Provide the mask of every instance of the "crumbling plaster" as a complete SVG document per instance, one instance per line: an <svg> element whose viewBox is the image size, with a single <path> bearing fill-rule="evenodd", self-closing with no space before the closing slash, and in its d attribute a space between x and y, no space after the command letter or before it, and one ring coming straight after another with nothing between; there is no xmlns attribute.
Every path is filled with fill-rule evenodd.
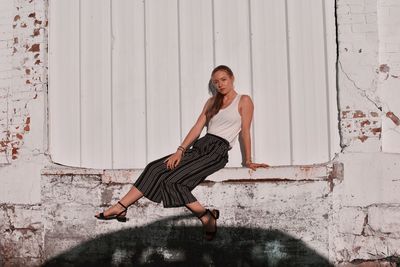
<svg viewBox="0 0 400 267"><path fill-rule="evenodd" d="M1 64L0 80L0 180L2 185L0 189L0 203L10 203L29 204L40 203L40 170L51 161L46 155L47 143L47 35L47 1L30 1L17 0L13 1L1 1L0 44Z"/></svg>

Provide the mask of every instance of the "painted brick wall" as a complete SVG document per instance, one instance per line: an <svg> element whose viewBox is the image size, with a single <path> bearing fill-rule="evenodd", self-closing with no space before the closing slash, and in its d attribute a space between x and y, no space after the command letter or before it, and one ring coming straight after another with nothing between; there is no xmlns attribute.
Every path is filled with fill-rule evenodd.
<svg viewBox="0 0 400 267"><path fill-rule="evenodd" d="M372 151L380 151L381 123L381 104L376 93L378 75L377 71L378 63L378 49L377 8L377 2L369 0L337 0L337 7L338 38L339 50L339 64L338 68L339 88L339 99L341 115L341 132L342 140L341 144L345 151L365 151L366 147L365 144L368 144L368 149Z"/></svg>
<svg viewBox="0 0 400 267"><path fill-rule="evenodd" d="M30 135L32 119L42 119L31 116L32 102L39 102L43 105L43 93L47 87L47 46L46 29L47 25L46 12L46 1L32 1L2 1L1 6L0 31L1 31L0 44L0 55L1 59L0 72L0 97L1 101L0 122L0 163L4 163L8 164L15 160L19 159L23 153L34 153L35 147L30 142L26 143L26 135Z"/></svg>
<svg viewBox="0 0 400 267"><path fill-rule="evenodd" d="M43 245L40 200L40 170L50 162L45 154L47 141L46 106L47 74L47 0L1 0L0 5L0 185L0 266L38 266L43 259L42 252Z"/></svg>
<svg viewBox="0 0 400 267"><path fill-rule="evenodd" d="M399 166L400 154L382 153L382 121L389 117L394 126L398 123L398 116L384 98L383 90L400 86L396 80L396 59L400 54L396 48L399 44L399 2L387 0L337 0L337 13L339 52L339 69L338 67L340 126L343 152L338 156L338 160L344 164L344 181L335 188L333 205L332 250L331 258L341 266L351 266L360 264L364 261L368 261L369 266L381 266L375 260L386 261L387 266L397 266L400 252L400 241L398 234L400 223L395 218L399 217L400 198L397 193L400 188L399 180L400 170Z"/></svg>

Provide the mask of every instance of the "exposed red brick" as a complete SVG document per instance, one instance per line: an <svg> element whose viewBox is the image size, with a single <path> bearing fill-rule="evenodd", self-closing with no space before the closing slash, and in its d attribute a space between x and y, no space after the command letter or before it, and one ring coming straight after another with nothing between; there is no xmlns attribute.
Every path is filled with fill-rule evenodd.
<svg viewBox="0 0 400 267"><path fill-rule="evenodd" d="M17 133L16 136L18 139L22 140L23 138L23 136L21 134Z"/></svg>
<svg viewBox="0 0 400 267"><path fill-rule="evenodd" d="M386 113L386 116L392 120L395 125L399 126L400 124L400 119L392 112L390 111Z"/></svg>
<svg viewBox="0 0 400 267"><path fill-rule="evenodd" d="M342 111L342 119L343 119L347 118L347 115L351 112L349 111Z"/></svg>
<svg viewBox="0 0 400 267"><path fill-rule="evenodd" d="M379 71L384 73L388 73L390 71L390 67L386 64L381 64L379 68Z"/></svg>
<svg viewBox="0 0 400 267"><path fill-rule="evenodd" d="M39 52L40 50L40 44L33 44L29 50L27 51L34 52Z"/></svg>
<svg viewBox="0 0 400 267"><path fill-rule="evenodd" d="M13 159L15 159L17 154L18 154L18 149L20 148L13 147L12 150L12 155Z"/></svg>
<svg viewBox="0 0 400 267"><path fill-rule="evenodd" d="M380 128L375 128L371 129L371 131L375 136L377 133L381 133L382 129Z"/></svg>
<svg viewBox="0 0 400 267"><path fill-rule="evenodd" d="M30 69L26 69L25 72L27 75L30 75L31 70Z"/></svg>
<svg viewBox="0 0 400 267"><path fill-rule="evenodd" d="M363 142L368 139L368 136L364 135L360 136L358 136L358 139L362 141L360 142Z"/></svg>
<svg viewBox="0 0 400 267"><path fill-rule="evenodd" d="M26 124L24 128L24 129L26 132L30 131L30 125L29 127L30 121L30 117L27 117L25 124L26 122Z"/></svg>
<svg viewBox="0 0 400 267"><path fill-rule="evenodd" d="M27 26L27 24L25 23L21 23L21 28L26 28Z"/></svg>
<svg viewBox="0 0 400 267"><path fill-rule="evenodd" d="M362 121L360 125L362 126L360 127L364 127L366 125L370 125L371 124L369 120L366 120Z"/></svg>
<svg viewBox="0 0 400 267"><path fill-rule="evenodd" d="M29 13L28 17L33 18L37 17L36 16L35 12L34 12L30 14Z"/></svg>
<svg viewBox="0 0 400 267"><path fill-rule="evenodd" d="M40 29L34 29L33 34L33 36L37 36L40 35Z"/></svg>
<svg viewBox="0 0 400 267"><path fill-rule="evenodd" d="M353 115L353 118L361 118L366 117L365 113L361 112L363 111L358 110L357 109Z"/></svg>
<svg viewBox="0 0 400 267"><path fill-rule="evenodd" d="M17 15L14 17L14 21L17 21L21 18L19 17L21 16Z"/></svg>
<svg viewBox="0 0 400 267"><path fill-rule="evenodd" d="M34 26L41 25L42 23L42 21L36 20L34 22Z"/></svg>

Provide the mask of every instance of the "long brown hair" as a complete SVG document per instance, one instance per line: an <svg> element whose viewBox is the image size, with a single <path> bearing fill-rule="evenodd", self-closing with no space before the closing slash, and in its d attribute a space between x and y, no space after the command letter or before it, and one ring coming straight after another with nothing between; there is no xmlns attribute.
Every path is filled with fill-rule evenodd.
<svg viewBox="0 0 400 267"><path fill-rule="evenodd" d="M214 116L218 113L222 106L223 102L223 94L222 94L216 90L215 89L216 93L213 99L212 103L210 106L207 110L205 114L206 114L207 124L211 119ZM211 74L211 78L217 71L223 71L227 73L230 77L233 77L234 75L231 69L227 66L223 65L220 65L213 69L213 70ZM212 80L210 80L210 85L213 86Z"/></svg>

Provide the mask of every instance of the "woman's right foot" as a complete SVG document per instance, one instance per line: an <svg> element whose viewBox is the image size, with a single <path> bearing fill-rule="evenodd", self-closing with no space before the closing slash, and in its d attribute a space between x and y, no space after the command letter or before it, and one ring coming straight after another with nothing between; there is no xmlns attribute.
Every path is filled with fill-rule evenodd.
<svg viewBox="0 0 400 267"><path fill-rule="evenodd" d="M110 220L115 219L121 222L126 222L127 207L124 205L119 201L116 204L104 211L95 215L96 218L100 220Z"/></svg>

